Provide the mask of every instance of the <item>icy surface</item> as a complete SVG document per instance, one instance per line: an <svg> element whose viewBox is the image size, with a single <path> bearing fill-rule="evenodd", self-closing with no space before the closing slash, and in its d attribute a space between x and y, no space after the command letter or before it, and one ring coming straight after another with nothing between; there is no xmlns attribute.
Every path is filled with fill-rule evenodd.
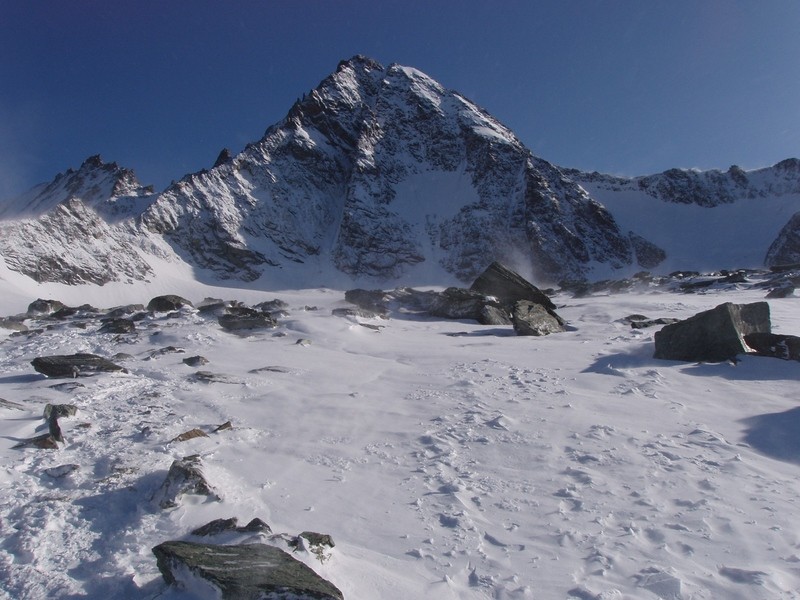
<svg viewBox="0 0 800 600"><path fill-rule="evenodd" d="M165 588L150 548L169 539L185 539L191 530L216 518L263 519L277 532L320 531L332 535L337 547L324 565L306 552L297 555L354 600L425 598L609 598L756 599L795 598L800 585L800 547L796 523L800 460L795 441L798 363L746 356L737 364L693 364L653 360L653 329L635 330L619 320L631 314L684 318L726 301L747 302L763 300L763 291L734 291L699 294L646 293L554 299L571 330L543 338L516 337L509 328L399 314L361 326L356 320L331 316L331 309L345 306L343 290L322 289L269 292L201 286L179 270L141 286L65 287L35 284L2 269L0 315L18 313L37 296L104 307L149 300L155 293L175 292L195 302L209 296L253 303L278 297L290 304L277 330L235 336L193 310L150 316L137 323L138 335L101 335L92 321L84 328L57 325L37 335L11 337L1 329L0 397L24 408L0 406L0 597L18 599L53 597L186 599L192 594ZM35 356L82 351L109 356L124 351L128 373L81 378L82 387L56 389L29 366ZM173 459L199 453L208 479L223 498L219 502L188 494L175 509L161 510L151 501ZM65 441L58 450L11 449L17 442L41 433L45 403L75 403L79 413L60 422ZM797 298L770 301L775 332L800 334ZM210 359L203 369L224 376L224 384L198 381L182 358L200 354ZM207 431L208 437L169 442L194 427ZM153 351L171 345L186 350L150 358ZM234 429L213 433L213 428L230 420Z"/></svg>

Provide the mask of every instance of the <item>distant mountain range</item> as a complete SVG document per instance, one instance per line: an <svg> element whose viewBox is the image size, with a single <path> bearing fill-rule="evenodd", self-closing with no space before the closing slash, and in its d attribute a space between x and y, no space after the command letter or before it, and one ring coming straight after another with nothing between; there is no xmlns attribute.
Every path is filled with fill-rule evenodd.
<svg viewBox="0 0 800 600"><path fill-rule="evenodd" d="M223 150L212 168L188 175L159 193L140 184L132 171L96 157L17 198L0 204L0 253L8 268L42 282L88 283L147 280L165 263L189 263L200 280L289 281L302 286L330 285L334 279L378 285L445 283L447 278L468 283L494 261L503 262L534 280L549 283L625 276L640 270L737 268L800 262L800 161L793 158L761 170L694 171L673 169L657 175L625 178L561 168L533 155L510 130L472 102L412 68L395 65L386 67L359 55L340 63L336 71L292 106L286 117L238 154Z"/></svg>

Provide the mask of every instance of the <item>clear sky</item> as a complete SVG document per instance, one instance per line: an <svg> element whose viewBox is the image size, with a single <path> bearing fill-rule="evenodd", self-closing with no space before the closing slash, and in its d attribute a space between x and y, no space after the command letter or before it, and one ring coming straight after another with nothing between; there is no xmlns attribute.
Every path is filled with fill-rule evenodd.
<svg viewBox="0 0 800 600"><path fill-rule="evenodd" d="M513 130L536 155L562 166L626 175L652 174L672 167L725 168L735 163L748 170L800 155L800 0L440 0L223 0L36 0L0 0L0 198L18 194L95 154L135 170L141 182L160 189L189 172L210 167L224 146L237 153L285 115L294 101L334 71L339 61L361 53L384 63L413 66L476 102Z"/></svg>

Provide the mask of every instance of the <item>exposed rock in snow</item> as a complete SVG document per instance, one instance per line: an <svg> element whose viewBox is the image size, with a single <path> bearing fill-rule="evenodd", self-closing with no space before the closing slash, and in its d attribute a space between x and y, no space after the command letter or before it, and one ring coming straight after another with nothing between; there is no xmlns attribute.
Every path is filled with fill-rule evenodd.
<svg viewBox="0 0 800 600"><path fill-rule="evenodd" d="M718 362L733 359L738 355L750 351L744 340L745 335L756 333L771 333L771 328L769 304L764 302L739 305L728 302L720 305L710 310L699 313L690 318L664 327L655 334L655 358L670 360Z"/></svg>
<svg viewBox="0 0 800 600"><path fill-rule="evenodd" d="M153 496L153 502L164 509L177 507L181 497L186 494L192 494L205 496L212 500L220 500L221 498L210 484L206 480L200 456L195 454L173 461L166 478L160 488Z"/></svg>
<svg viewBox="0 0 800 600"><path fill-rule="evenodd" d="M217 588L221 600L235 600L247 598L293 598L299 600L343 600L343 594L333 584L316 574L312 569L277 547L260 544L226 545L203 544L188 542L173 541L163 543L153 548L161 572L166 582L190 588L194 585L193 578L198 578L208 583L209 589Z"/></svg>
<svg viewBox="0 0 800 600"><path fill-rule="evenodd" d="M126 371L124 368L100 356L88 353L78 353L71 355L55 355L34 358L31 364L36 371L52 378L73 378L89 376L97 373Z"/></svg>

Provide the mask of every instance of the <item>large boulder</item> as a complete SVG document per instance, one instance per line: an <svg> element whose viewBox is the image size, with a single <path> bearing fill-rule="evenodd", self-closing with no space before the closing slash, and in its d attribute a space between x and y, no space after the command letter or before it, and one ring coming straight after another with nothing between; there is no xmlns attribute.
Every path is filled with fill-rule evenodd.
<svg viewBox="0 0 800 600"><path fill-rule="evenodd" d="M36 371L52 378L72 378L88 376L101 372L110 372L125 371L124 368L100 356L87 353L80 353L72 355L55 355L35 358L30 362Z"/></svg>
<svg viewBox="0 0 800 600"><path fill-rule="evenodd" d="M551 310L556 309L555 305L546 294L515 272L498 262L493 262L473 283L469 290L488 296L495 296L501 303L512 305L520 300L527 300L542 305Z"/></svg>
<svg viewBox="0 0 800 600"><path fill-rule="evenodd" d="M699 362L719 362L732 359L738 354L751 351L744 339L746 335L754 333L771 333L771 327L769 306L767 302L757 302L749 304L724 303L710 310L699 313L690 318L664 327L655 334L655 350L654 357L660 359Z"/></svg>
<svg viewBox="0 0 800 600"><path fill-rule="evenodd" d="M490 305L499 306L497 301L480 292L462 288L450 287L437 295L429 309L429 313L433 316L451 319L470 319L479 320L486 306Z"/></svg>
<svg viewBox="0 0 800 600"><path fill-rule="evenodd" d="M260 598L291 598L297 600L344 600L341 591L306 565L279 548L261 544L221 545L176 541L168 541L153 548L158 567L165 581L169 584L197 589L198 580L207 584L209 591L217 590L217 596L223 600L256 600Z"/></svg>
<svg viewBox="0 0 800 600"><path fill-rule="evenodd" d="M153 312L169 312L180 309L185 306L192 307L192 303L188 300L177 295L168 295L158 296L151 299L147 306L147 310Z"/></svg>
<svg viewBox="0 0 800 600"><path fill-rule="evenodd" d="M562 322L542 305L528 300L521 300L515 303L512 315L512 321L514 329L518 335L529 336L542 336L565 331L564 327Z"/></svg>

